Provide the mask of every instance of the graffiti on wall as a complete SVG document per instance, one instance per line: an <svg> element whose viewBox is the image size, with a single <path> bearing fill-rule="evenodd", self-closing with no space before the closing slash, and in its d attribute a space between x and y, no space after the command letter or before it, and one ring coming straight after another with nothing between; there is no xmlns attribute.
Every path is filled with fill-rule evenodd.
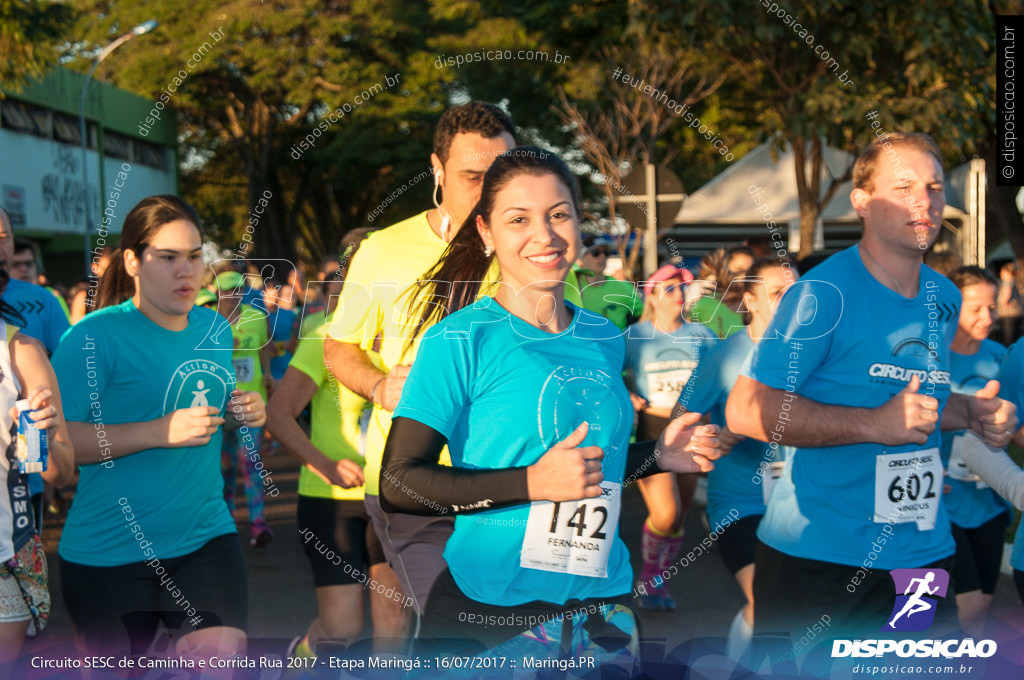
<svg viewBox="0 0 1024 680"><path fill-rule="evenodd" d="M80 151L54 143L52 171L43 175L41 182L41 191L44 213L62 227L78 227L86 223L85 209L88 201L91 215L96 215L99 201L98 185L90 184L88 192L84 191L81 170L81 158Z"/></svg>

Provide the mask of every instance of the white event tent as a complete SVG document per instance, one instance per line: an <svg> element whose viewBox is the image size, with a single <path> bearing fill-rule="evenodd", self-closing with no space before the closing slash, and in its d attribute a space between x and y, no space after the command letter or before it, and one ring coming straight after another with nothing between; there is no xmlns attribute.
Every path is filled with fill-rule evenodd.
<svg viewBox="0 0 1024 680"><path fill-rule="evenodd" d="M766 142L744 156L684 200L675 220L675 224L663 237L673 239L673 249L690 259L716 247L737 245L748 237L770 235L765 220L771 218L782 231L789 252L795 254L799 247L800 213L794 167L794 154L790 148L773 155L772 145ZM860 236L861 224L849 201L852 182L846 181L838 187L819 219L815 235L814 250L837 251L854 243ZM949 173L946 184L947 202L943 216L947 229L942 237L955 240L954 232L965 222L966 197L970 162ZM835 178L843 176L852 165L856 156L827 146L823 151L824 159L820 184L822 197ZM760 205L754 201L758 195L765 199ZM759 212L758 207L766 208L766 213Z"/></svg>

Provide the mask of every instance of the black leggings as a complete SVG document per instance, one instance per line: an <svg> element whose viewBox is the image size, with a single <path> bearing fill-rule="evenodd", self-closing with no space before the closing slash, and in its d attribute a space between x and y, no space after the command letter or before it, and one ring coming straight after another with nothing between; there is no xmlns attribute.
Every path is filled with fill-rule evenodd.
<svg viewBox="0 0 1024 680"><path fill-rule="evenodd" d="M297 516L300 536L313 573L314 584L317 588L341 585L361 585L365 582L354 574L386 561L380 542L367 515L363 500L339 500L299 495L297 503Z"/></svg>
<svg viewBox="0 0 1024 680"><path fill-rule="evenodd" d="M956 543L956 555L953 569L951 573L952 584L957 593L966 593L979 590L985 594L993 595L998 580L1005 539L1005 532L1010 520L1009 514L1003 513L976 528L965 529L955 524L951 524L953 536Z"/></svg>
<svg viewBox="0 0 1024 680"><path fill-rule="evenodd" d="M61 558L61 588L65 603L77 634L83 639L90 653L117 654L125 653L142 654L152 643L161 620L169 630L181 628L184 634L205 628L225 626L245 630L247 615L247 577L237 534L227 534L212 539L198 550L183 556L111 567L97 567L78 564Z"/></svg>

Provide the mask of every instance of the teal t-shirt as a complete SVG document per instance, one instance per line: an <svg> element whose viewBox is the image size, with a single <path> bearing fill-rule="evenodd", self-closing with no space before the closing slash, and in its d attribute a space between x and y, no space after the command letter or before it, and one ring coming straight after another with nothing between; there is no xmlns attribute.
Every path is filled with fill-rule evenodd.
<svg viewBox="0 0 1024 680"><path fill-rule="evenodd" d="M626 335L625 367L633 373L635 392L653 407L662 408L672 408L676 403L699 360L718 340L712 331L702 324L685 323L673 332L664 332L655 329L651 321L642 321L629 326Z"/></svg>
<svg viewBox="0 0 1024 680"><path fill-rule="evenodd" d="M919 294L907 300L880 283L864 268L856 245L832 256L786 290L764 338L756 346L747 376L786 393L779 417L769 414L779 438L792 423L789 414L791 400L803 397L825 404L877 409L897 394L917 375L921 381L919 393L937 398L941 414L950 394L950 348L961 302L960 293L948 278L921 264ZM757 534L765 544L792 556L878 570L921 567L954 554L955 546L942 494L941 435L937 428L923 445L885 446L873 443L797 448L773 491Z"/></svg>
<svg viewBox="0 0 1024 680"><path fill-rule="evenodd" d="M963 435L964 431L942 431L942 460L949 473L944 481L952 487L943 499L953 523L964 528L976 528L1003 513L1012 513L1012 505L984 484L980 489L977 481L961 479L969 470L953 461L953 470L949 462L957 438ZM956 393L973 394L998 375L1000 364L1006 354L1006 348L997 342L985 339L978 352L972 355L962 355L951 351L951 369L952 391Z"/></svg>
<svg viewBox="0 0 1024 680"><path fill-rule="evenodd" d="M211 309L193 307L186 330L170 331L149 320L130 301L94 312L72 327L64 336L51 361L58 378L66 421L96 423L96 445L101 452L110 435L103 426L154 420L181 408L210 404L224 410L235 381L232 363L232 334L212 332L225 321ZM107 567L190 554L215 537L237 532L224 499L220 463L221 433L219 429L205 446L149 449L116 459L80 466L79 485L60 540L59 555L68 561L91 566Z"/></svg>
<svg viewBox="0 0 1024 680"><path fill-rule="evenodd" d="M603 471L606 482L622 484L633 417L631 402L620 374L625 351L621 331L605 318L568 304L574 313L571 326L558 336L547 333L510 314L492 298L487 297L437 323L426 332L394 415L417 420L447 437L453 467L496 469L531 465L585 421L591 425L582 446L599 445L604 451ZM544 535L550 522L564 529L565 522L575 519L583 549L593 546L595 534L610 542L605 577L563 573L521 565L531 503L469 515L458 515L443 555L462 593L477 601L500 606L512 606L537 600L564 605L568 600L618 596L630 592L632 575L628 551L618 532L618 523L602 508L605 515L566 512L544 515ZM542 544L557 540L558 536L541 536Z"/></svg>
<svg viewBox="0 0 1024 680"><path fill-rule="evenodd" d="M748 437L734 445L730 453L715 461L713 470L708 473L708 519L713 526L727 524L737 518L764 514L766 508L764 498L768 464L773 461L785 461L792 447L773 445ZM745 330L713 345L701 358L678 401L689 411L708 414L711 424L726 426L725 411L730 392L742 370L747 367L756 345Z"/></svg>

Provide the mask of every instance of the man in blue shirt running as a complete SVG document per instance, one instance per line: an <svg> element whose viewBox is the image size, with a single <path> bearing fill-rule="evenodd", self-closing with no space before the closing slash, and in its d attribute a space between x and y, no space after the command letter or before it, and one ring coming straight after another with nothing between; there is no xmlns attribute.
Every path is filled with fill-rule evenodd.
<svg viewBox="0 0 1024 680"><path fill-rule="evenodd" d="M60 339L69 326L69 322L59 303L50 292L41 286L16 279L12 276L1 298L20 313L26 323L20 329L23 333L40 341L46 349L47 355L52 355L59 343ZM14 255L14 232L9 216L4 209L0 206L0 263L10 272Z"/></svg>
<svg viewBox="0 0 1024 680"><path fill-rule="evenodd" d="M992 381L973 395L950 394L950 344L955 333L961 296L952 283L923 264L923 254L938 235L944 203L944 177L939 149L927 134L881 135L856 159L851 203L865 225L861 242L829 258L788 290L749 367L738 379L727 404L727 426L738 434L797 448L773 492L759 527L755 569L755 634L784 633L796 636L827 612L832 620L831 637L877 638L891 615L895 595L888 571L900 568L949 568L955 548L942 498L942 469L939 451L941 429L973 429L995 448L1004 447L1016 428L1016 407L998 398L998 383ZM957 628L953 597L940 599L936 624L928 635L942 634L939 623Z"/></svg>

